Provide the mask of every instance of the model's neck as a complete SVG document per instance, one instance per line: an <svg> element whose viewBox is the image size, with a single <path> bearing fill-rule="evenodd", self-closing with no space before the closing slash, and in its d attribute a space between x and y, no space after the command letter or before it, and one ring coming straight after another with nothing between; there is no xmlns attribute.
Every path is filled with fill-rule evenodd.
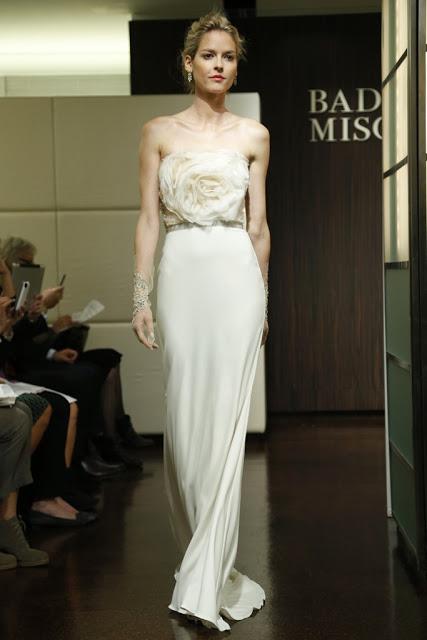
<svg viewBox="0 0 427 640"><path fill-rule="evenodd" d="M200 126L208 128L218 128L224 119L224 115L228 113L228 111L225 106L225 97L223 94L219 95L214 95L210 94L206 96L197 94L190 109L194 117L200 125Z"/></svg>

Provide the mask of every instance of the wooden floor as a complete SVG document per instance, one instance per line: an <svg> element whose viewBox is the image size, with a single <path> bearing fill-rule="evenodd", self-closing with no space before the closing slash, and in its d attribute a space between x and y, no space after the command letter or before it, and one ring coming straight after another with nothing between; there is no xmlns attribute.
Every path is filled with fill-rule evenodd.
<svg viewBox="0 0 427 640"><path fill-rule="evenodd" d="M272 419L267 438L248 436L243 484L239 546L236 568L261 583L267 593L266 606L249 619L232 624L231 636L236 640L419 640L427 638L427 596L418 594L397 554L394 521L386 517L384 438L382 417L302 417L295 419ZM129 471L104 483L102 514L98 522L75 531L38 529L31 532L32 543L51 553L51 567L5 571L0 574L0 639L5 640L186 640L197 638L219 638L229 635L199 627L167 609L173 586L173 571L179 559L168 524L162 472L162 451L160 445L147 452L144 473Z"/></svg>

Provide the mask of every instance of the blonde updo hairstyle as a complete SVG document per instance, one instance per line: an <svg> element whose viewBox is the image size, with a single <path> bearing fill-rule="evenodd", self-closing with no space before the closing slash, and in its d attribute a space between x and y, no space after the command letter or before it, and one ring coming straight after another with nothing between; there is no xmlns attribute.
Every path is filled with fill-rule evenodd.
<svg viewBox="0 0 427 640"><path fill-rule="evenodd" d="M184 43L184 47L180 53L181 67L181 71L184 81L184 85L189 93L195 93L195 88L194 77L189 83L185 66L185 56L189 55L193 60L197 52L202 38L204 34L212 30L221 30L229 33L235 42L236 48L237 60L246 59L246 39L240 35L237 29L229 20L223 11L218 9L214 9L191 24L186 33Z"/></svg>

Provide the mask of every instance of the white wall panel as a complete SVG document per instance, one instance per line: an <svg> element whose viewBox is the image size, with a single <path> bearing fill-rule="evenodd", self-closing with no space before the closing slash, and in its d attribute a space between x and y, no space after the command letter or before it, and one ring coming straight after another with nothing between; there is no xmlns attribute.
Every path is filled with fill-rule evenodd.
<svg viewBox="0 0 427 640"><path fill-rule="evenodd" d="M96 322L129 322L132 315L132 297L134 254L134 236L139 211L107 211L58 211L58 238L59 272L67 274L65 294L61 306L61 313L70 313L82 309L93 297L106 306L105 310L96 317ZM155 260L156 268L164 238L163 224L161 225ZM151 297L154 316L156 305L156 285Z"/></svg>
<svg viewBox="0 0 427 640"><path fill-rule="evenodd" d="M134 209L140 207L138 180L138 149L141 129L144 123L153 117L171 112L171 101L162 96L114 96L116 97L54 98L56 156L57 160L57 185L58 209L113 209L117 208ZM190 99L185 96L179 96L179 108L185 108Z"/></svg>
<svg viewBox="0 0 427 640"><path fill-rule="evenodd" d="M53 151L52 103L50 98L2 98L0 104L0 210L26 210L55 209Z"/></svg>

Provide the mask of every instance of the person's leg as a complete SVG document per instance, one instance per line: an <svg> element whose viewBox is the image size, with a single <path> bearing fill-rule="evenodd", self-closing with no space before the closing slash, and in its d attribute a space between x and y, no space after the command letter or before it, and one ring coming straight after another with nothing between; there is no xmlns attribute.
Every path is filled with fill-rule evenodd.
<svg viewBox="0 0 427 640"><path fill-rule="evenodd" d="M66 442L65 447L65 466L70 469L75 444L77 427L78 413L78 407L77 403L71 403L69 409L69 418L68 422Z"/></svg>
<svg viewBox="0 0 427 640"><path fill-rule="evenodd" d="M16 517L17 513L17 509L18 491L13 491L0 502L0 519L7 520L12 519L10 518Z"/></svg>
<svg viewBox="0 0 427 640"><path fill-rule="evenodd" d="M75 407L76 403L69 404L67 400L60 395L52 392L43 392L42 397L48 401L53 409L50 424L38 449L32 456L32 465L34 480L34 487L30 514L35 511L57 518L70 518L75 520L78 511L59 496L64 491L65 484L67 441L69 449L68 456L72 453L72 442L70 442L70 420L74 427L77 414Z"/></svg>
<svg viewBox="0 0 427 640"><path fill-rule="evenodd" d="M99 431L99 406L100 390L108 372L102 367L90 361L78 361L72 365L63 363L45 363L39 367L34 367L23 374L22 379L33 384L39 384L69 395L77 399L79 408L72 463L78 466L80 462L88 453L88 441L91 436Z"/></svg>
<svg viewBox="0 0 427 640"><path fill-rule="evenodd" d="M39 444L49 424L51 417L52 413L52 409L50 405L43 411L43 413L34 424L32 428L31 437L31 454L35 451Z"/></svg>
<svg viewBox="0 0 427 640"><path fill-rule="evenodd" d="M44 392L37 395L38 405L33 399L33 395L24 394L23 399L32 411L34 423L31 436L32 442L31 468L34 481L32 485L23 489L20 493L18 505L18 511L27 519L28 513L33 502L41 497L45 498L49 497L53 499L57 483L61 483L64 460L65 437L61 431L61 422L67 420L68 414L68 402L56 394ZM48 407L48 416L44 411L40 416L40 408L44 406ZM61 456L60 448L62 443L64 447Z"/></svg>
<svg viewBox="0 0 427 640"><path fill-rule="evenodd" d="M142 440L140 436L139 442L128 436L137 435L131 424L129 416L125 414L122 387L120 366L123 355L114 349L108 348L102 348L84 351L79 357L79 361L91 362L104 369L105 377L100 396L101 401L100 406L102 419L101 426L101 431L109 438L117 441L121 439L127 444L133 446L142 446ZM145 445L151 443L146 439Z"/></svg>
<svg viewBox="0 0 427 640"><path fill-rule="evenodd" d="M112 463L116 462L125 464L125 466L142 469L142 460L140 455L126 450L123 446L122 437L118 430L120 423L124 418L120 376L119 364L110 369L107 375L101 390L101 412L102 421L101 423L102 431L92 438L92 444L97 452L106 460Z"/></svg>
<svg viewBox="0 0 427 640"><path fill-rule="evenodd" d="M119 365L110 370L108 374L101 390L101 402L105 436L116 440L118 436L116 427L118 419L124 415L119 369Z"/></svg>
<svg viewBox="0 0 427 640"><path fill-rule="evenodd" d="M122 389L121 374L120 363L115 368L115 378L116 388L115 392L116 402L116 419L120 419L125 414Z"/></svg>
<svg viewBox="0 0 427 640"><path fill-rule="evenodd" d="M11 493L24 486L29 485L34 481L31 472L30 456L32 417L30 411L26 405L16 402L15 406L0 408L0 501L4 501Z"/></svg>
<svg viewBox="0 0 427 640"><path fill-rule="evenodd" d="M48 564L49 558L47 553L30 547L23 532L22 527L17 515L18 489L32 482L32 478L30 465L32 417L27 405L16 403L15 407L0 411L0 455L2 462L0 466L0 569L5 569L20 566L28 567Z"/></svg>
<svg viewBox="0 0 427 640"><path fill-rule="evenodd" d="M82 525L94 520L97 516L92 513L87 513L78 505L71 504L67 497L69 490L69 470L72 458L78 412L76 402L70 403L59 394L52 392L42 392L53 408L53 412L51 422L39 449L33 457L34 492L31 509L28 514L28 520L33 524L51 526L56 525L77 526Z"/></svg>
<svg viewBox="0 0 427 640"><path fill-rule="evenodd" d="M121 443L132 448L139 449L154 443L151 439L146 438L136 432L134 429L129 415L125 414L123 398L120 365L119 362L115 367L111 368L105 381L101 392L102 412L104 432L107 438L117 443ZM130 456L121 451L121 457L126 459Z"/></svg>

